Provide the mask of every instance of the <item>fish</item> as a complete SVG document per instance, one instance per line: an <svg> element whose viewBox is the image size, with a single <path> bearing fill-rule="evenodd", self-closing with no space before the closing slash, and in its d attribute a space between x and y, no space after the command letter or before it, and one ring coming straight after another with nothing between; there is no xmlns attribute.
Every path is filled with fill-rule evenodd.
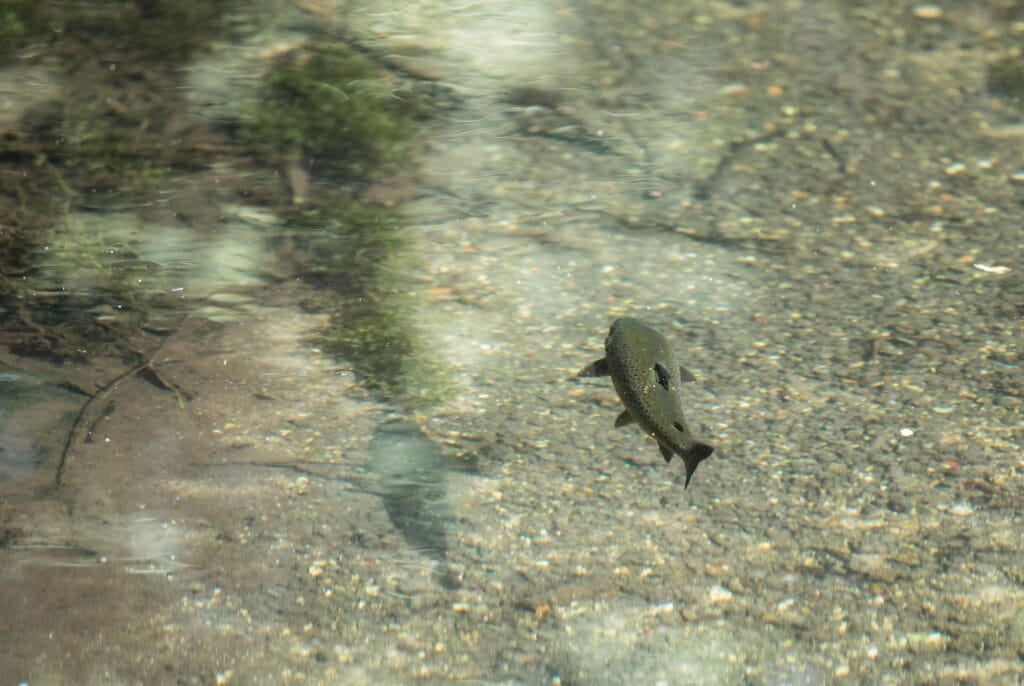
<svg viewBox="0 0 1024 686"><path fill-rule="evenodd" d="M658 443L661 455L669 463L675 454L682 458L686 468L685 489L689 483L699 464L713 453L714 447L696 438L687 425L683 411L680 392L682 383L694 380L694 376L677 362L677 358L667 339L655 329L639 319L626 317L615 320L605 341L605 357L588 365L578 373L578 377L595 377L610 376L616 391L625 408L615 421L615 428L636 424Z"/></svg>

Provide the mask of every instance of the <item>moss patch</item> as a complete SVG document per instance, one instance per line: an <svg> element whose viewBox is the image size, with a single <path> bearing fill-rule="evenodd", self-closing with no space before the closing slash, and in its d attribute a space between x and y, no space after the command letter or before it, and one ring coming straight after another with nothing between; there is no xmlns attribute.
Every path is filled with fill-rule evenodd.
<svg viewBox="0 0 1024 686"><path fill-rule="evenodd" d="M96 354L99 348L135 350L142 323L170 302L138 289L139 280L152 281L160 266L141 262L136 255L98 251L90 235L77 235L66 223L69 213L87 207L94 211L112 199L140 206L210 162L212 149L232 154L223 134L189 117L187 101L180 97L182 65L207 40L223 31L231 0L196 3L171 0L104 0L65 4L49 0L10 0L0 3L0 58L56 65L66 78L59 97L29 106L16 129L0 132L5 145L0 169L0 340L22 352L59 358ZM96 279L86 289L69 287L83 272L75 267L78 259L88 262L88 274ZM55 246L56 227L65 226L63 251L46 250ZM30 43L45 49L22 51Z"/></svg>
<svg viewBox="0 0 1024 686"><path fill-rule="evenodd" d="M409 108L399 100L371 62L344 45L317 43L292 52L282 58L264 78L256 109L245 118L241 131L242 139L266 162L274 165L297 158L315 174L361 178L372 177L396 162L406 150L411 134Z"/></svg>
<svg viewBox="0 0 1024 686"><path fill-rule="evenodd" d="M63 30L63 22L50 3L43 0L5 0L0 6L0 53L9 53L15 51L30 41L44 39Z"/></svg>
<svg viewBox="0 0 1024 686"><path fill-rule="evenodd" d="M360 382L368 389L406 408L415 409L435 404L450 394L450 380L447 367L431 353L429 344L414 325L414 315L418 302L410 292L408 275L415 263L405 230L395 213L350 200L295 214L291 222L294 232L289 239L293 246L288 251L297 270L319 287L320 295L310 303L313 308L330 314L329 327L320 334L316 342L323 350L349 363Z"/></svg>
<svg viewBox="0 0 1024 686"><path fill-rule="evenodd" d="M989 65L987 77L987 87L990 92L997 94L1011 97L1019 101L1024 101L1024 57L1018 49L997 59Z"/></svg>

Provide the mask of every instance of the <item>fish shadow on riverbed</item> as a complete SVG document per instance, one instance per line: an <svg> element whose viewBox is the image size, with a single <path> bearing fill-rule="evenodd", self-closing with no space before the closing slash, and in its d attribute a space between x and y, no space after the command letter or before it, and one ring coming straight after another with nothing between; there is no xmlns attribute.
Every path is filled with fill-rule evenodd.
<svg viewBox="0 0 1024 686"><path fill-rule="evenodd" d="M385 422L376 431L370 443L369 467L377 480L376 493L381 497L388 517L410 548L439 563L442 582L447 584L447 529L456 518L445 501L448 474L452 472L477 474L476 464L447 457L415 426L400 420Z"/></svg>

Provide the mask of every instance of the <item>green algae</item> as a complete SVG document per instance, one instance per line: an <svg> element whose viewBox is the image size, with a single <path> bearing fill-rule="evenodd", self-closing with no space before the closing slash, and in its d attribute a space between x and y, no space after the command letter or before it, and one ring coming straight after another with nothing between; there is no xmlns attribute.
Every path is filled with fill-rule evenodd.
<svg viewBox="0 0 1024 686"><path fill-rule="evenodd" d="M6 0L0 7L0 54L14 51L34 40L40 40L63 30L63 22L51 3L37 0Z"/></svg>
<svg viewBox="0 0 1024 686"><path fill-rule="evenodd" d="M132 51L137 58L180 61L224 31L232 9L238 4L236 0L210 0L206 2L181 2L177 0L150 0L131 2L119 0L95 0L91 2L69 3L52 0L5 0L0 6L0 54L10 54L29 44L48 41L61 41L60 51L73 67L83 53L75 49L77 44L92 49L113 48L109 55Z"/></svg>
<svg viewBox="0 0 1024 686"><path fill-rule="evenodd" d="M96 236L76 228L70 218L79 211L96 212L112 201L144 206L208 163L209 155L197 154L197 148L209 148L212 137L200 127L182 130L188 103L177 95L184 61L224 29L233 0L193 3L153 0L145 2L98 1L86 3L11 0L0 4L0 59L43 65L64 82L57 96L28 106L13 129L1 132L7 145L0 167L0 303L3 339L19 352L60 359L81 357L86 350L133 348L144 324L170 305L170 299L158 293L164 269L135 255L130 247L104 245Z"/></svg>
<svg viewBox="0 0 1024 686"><path fill-rule="evenodd" d="M311 42L276 58L255 88L256 96L229 125L181 126L189 119L184 98L164 96L179 88L185 60L231 20L224 14L232 3L117 2L103 1L66 6L45 1L11 3L0 15L0 33L22 45L50 38L68 78L60 97L30 109L11 139L19 152L4 163L22 183L0 184L0 205L13 220L0 242L12 249L5 254L0 292L20 352L60 359L80 356L86 340L93 351L139 335L152 320L175 307L166 296L169 271L128 244L115 243L76 224L77 211L101 209L110 202L148 204L209 164L209 156L196 150L215 148L233 165L250 169L246 156L259 162L258 174L269 175L296 166L316 181L300 207L283 184L249 199L277 213L288 227L276 243L285 263L317 290L307 304L329 315L329 324L315 343L352 367L363 387L409 410L435 403L450 393L450 375L415 325L418 302L409 285L416 261L400 214L366 204L351 192L335 190L339 182L368 182L408 174L418 121L429 116L429 105L404 91L367 55L339 42ZM8 276L23 271L30 275L22 281Z"/></svg>
<svg viewBox="0 0 1024 686"><path fill-rule="evenodd" d="M398 212L369 205L351 193L331 190L339 180L364 182L397 175L408 168L415 134L414 117L423 112L415 98L402 99L380 68L363 55L341 43L313 42L281 56L260 82L257 104L243 116L238 137L262 163L279 167L299 166L320 182L297 208L282 200L279 212L291 229L281 246L296 271L319 289L308 306L329 314L329 324L315 342L322 350L348 363L363 387L409 410L434 404L450 393L448 368L435 357L414 323L418 303L409 286L409 275L416 267L407 231Z"/></svg>
<svg viewBox="0 0 1024 686"><path fill-rule="evenodd" d="M362 178L375 176L395 163L407 149L412 132L408 106L400 100L368 59L342 44L314 43L283 56L264 78L255 109L244 118L240 133L243 141L266 163L277 164L296 158L301 159L316 174Z"/></svg>
<svg viewBox="0 0 1024 686"><path fill-rule="evenodd" d="M451 382L448 367L432 353L429 343L415 325L415 315L419 302L411 291L408 276L416 264L407 232L397 213L350 200L326 207L298 212L292 219L293 260L297 270L319 287L319 295L309 302L311 308L329 313L329 325L317 337L316 344L326 352L349 363L362 386L407 409L419 409L436 403L451 395Z"/></svg>
<svg viewBox="0 0 1024 686"><path fill-rule="evenodd" d="M1013 50L990 63L988 67L987 80L987 87L990 92L1012 98L1019 101L1024 102L1024 57L1019 50Z"/></svg>

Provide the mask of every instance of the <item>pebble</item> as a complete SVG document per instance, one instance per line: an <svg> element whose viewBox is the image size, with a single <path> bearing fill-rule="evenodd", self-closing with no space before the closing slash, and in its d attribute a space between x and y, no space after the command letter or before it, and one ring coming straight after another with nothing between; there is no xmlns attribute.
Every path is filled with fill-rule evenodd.
<svg viewBox="0 0 1024 686"><path fill-rule="evenodd" d="M709 602L713 604L724 604L730 602L733 597L733 593L727 589L721 586L715 585L710 588L709 593Z"/></svg>
<svg viewBox="0 0 1024 686"><path fill-rule="evenodd" d="M674 601L668 601L651 607L649 612L653 615L668 614L674 611Z"/></svg>
<svg viewBox="0 0 1024 686"><path fill-rule="evenodd" d="M777 610L780 612L784 612L795 606L796 602L794 598L790 597L780 601L777 605Z"/></svg>
<svg viewBox="0 0 1024 686"><path fill-rule="evenodd" d="M966 171L968 166L962 162L955 162L948 165L945 169L945 173L949 176L955 176L960 174Z"/></svg>
<svg viewBox="0 0 1024 686"><path fill-rule="evenodd" d="M853 554L850 558L849 565L851 570L869 577L876 580L886 582L891 582L895 580L896 574L892 566L886 558L877 554L863 553Z"/></svg>
<svg viewBox="0 0 1024 686"><path fill-rule="evenodd" d="M1008 273L1013 270L1010 267L1002 265L989 265L978 263L976 263L972 266L980 271L987 273L1002 274Z"/></svg>
<svg viewBox="0 0 1024 686"><path fill-rule="evenodd" d="M943 18L943 9L937 5L925 4L923 5L919 5L914 8L913 13L916 18L927 20L935 20Z"/></svg>
<svg viewBox="0 0 1024 686"><path fill-rule="evenodd" d="M950 513L957 516L970 516L974 514L974 508L968 503L962 502L958 502L949 509Z"/></svg>

